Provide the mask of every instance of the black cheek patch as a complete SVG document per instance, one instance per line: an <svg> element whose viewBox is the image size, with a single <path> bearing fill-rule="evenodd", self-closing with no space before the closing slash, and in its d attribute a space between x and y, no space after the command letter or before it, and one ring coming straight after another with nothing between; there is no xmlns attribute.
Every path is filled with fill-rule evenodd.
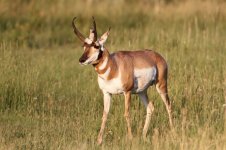
<svg viewBox="0 0 226 150"><path fill-rule="evenodd" d="M99 52L97 60L98 60L102 57L103 53L102 49L101 51L100 49Z"/></svg>

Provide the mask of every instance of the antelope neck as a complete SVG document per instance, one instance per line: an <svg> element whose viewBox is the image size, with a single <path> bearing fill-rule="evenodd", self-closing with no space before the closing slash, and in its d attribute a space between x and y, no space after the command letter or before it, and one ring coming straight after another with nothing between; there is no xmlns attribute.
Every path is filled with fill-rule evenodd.
<svg viewBox="0 0 226 150"><path fill-rule="evenodd" d="M103 52L103 54L98 64L94 66L96 71L97 72L99 77L105 80L109 80L113 78L117 75L117 65L115 63L114 59L112 58L106 48Z"/></svg>
<svg viewBox="0 0 226 150"><path fill-rule="evenodd" d="M111 62L110 58L109 54L110 55L108 51L106 50L104 50L102 56L99 60L99 63L94 66L96 71L98 74L102 74L106 72L106 70L110 67L109 64L110 60Z"/></svg>

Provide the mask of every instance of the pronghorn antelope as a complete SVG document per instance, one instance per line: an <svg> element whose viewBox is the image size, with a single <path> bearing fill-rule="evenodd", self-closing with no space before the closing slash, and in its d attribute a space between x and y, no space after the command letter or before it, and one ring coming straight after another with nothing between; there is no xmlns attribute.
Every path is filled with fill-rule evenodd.
<svg viewBox="0 0 226 150"><path fill-rule="evenodd" d="M108 50L104 46L109 34L110 29L106 32L98 39L97 36L96 23L93 17L93 26L90 30L90 34L88 38L85 38L79 31L75 25L76 16L72 22L74 32L83 44L84 51L83 54L79 60L80 64L87 65L92 64L96 71L98 75L98 82L99 86L103 93L104 101L104 108L101 127L99 133L97 142L100 144L102 143L102 138L108 114L110 108L111 96L113 94L124 94L125 100L125 111L124 115L126 120L128 131L128 136L130 140L132 138L132 134L130 120L129 110L131 99L131 94L137 94L146 107L146 118L143 130L143 137L145 140L148 129L152 113L154 109L153 103L148 100L147 90L150 85L155 85L157 90L161 97L166 107L168 113L169 121L171 127L173 126L171 114L171 104L168 96L167 89L167 64L163 57L159 54L151 50L145 49L137 51L120 51L110 54Z"/></svg>

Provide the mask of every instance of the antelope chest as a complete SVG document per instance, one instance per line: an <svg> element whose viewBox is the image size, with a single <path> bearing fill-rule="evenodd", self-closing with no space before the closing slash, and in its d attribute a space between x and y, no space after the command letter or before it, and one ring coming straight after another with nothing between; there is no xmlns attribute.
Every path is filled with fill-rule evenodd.
<svg viewBox="0 0 226 150"><path fill-rule="evenodd" d="M119 94L123 93L123 88L120 76L112 79L110 80L106 80L103 78L99 76L98 77L98 82L100 89L101 89L106 92L113 94Z"/></svg>

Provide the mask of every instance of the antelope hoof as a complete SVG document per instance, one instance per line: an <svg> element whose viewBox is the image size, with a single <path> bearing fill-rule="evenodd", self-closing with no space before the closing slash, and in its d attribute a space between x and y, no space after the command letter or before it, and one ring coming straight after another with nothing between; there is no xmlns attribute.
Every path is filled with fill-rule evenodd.
<svg viewBox="0 0 226 150"><path fill-rule="evenodd" d="M131 141L133 138L132 134L128 134L128 139Z"/></svg>
<svg viewBox="0 0 226 150"><path fill-rule="evenodd" d="M98 137L97 144L97 145L101 145L102 143L102 137Z"/></svg>
<svg viewBox="0 0 226 150"><path fill-rule="evenodd" d="M146 135L143 135L143 141L146 142L147 142L147 138Z"/></svg>

